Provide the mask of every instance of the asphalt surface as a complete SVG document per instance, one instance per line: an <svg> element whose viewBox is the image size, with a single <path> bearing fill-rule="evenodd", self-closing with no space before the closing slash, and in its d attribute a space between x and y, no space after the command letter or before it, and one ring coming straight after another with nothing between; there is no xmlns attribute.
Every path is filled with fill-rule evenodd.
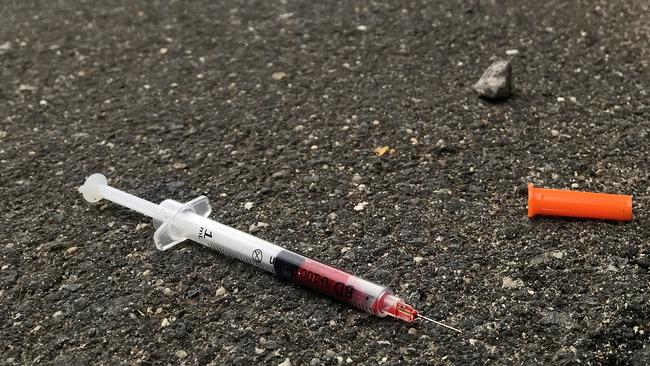
<svg viewBox="0 0 650 366"><path fill-rule="evenodd" d="M201 364L334 365L421 364L650 364L650 273L649 178L650 9L647 1L520 2L516 1L353 2L233 1L6 1L0 2L0 300L0 364ZM461 336L430 324L410 324L374 317L189 242L163 253L154 248L150 220L111 203L87 204L77 190L88 174L104 172L112 185L156 202L170 197L185 202L203 193L211 199L214 219L248 232L255 223L255 235L390 287L429 316L464 330ZM635 196L635 219L629 223L553 218L526 218L526 182L542 186L630 194ZM482 101L470 90L485 68L497 57L512 60L515 94L499 104ZM386 146L386 154L378 157L374 149Z"/></svg>

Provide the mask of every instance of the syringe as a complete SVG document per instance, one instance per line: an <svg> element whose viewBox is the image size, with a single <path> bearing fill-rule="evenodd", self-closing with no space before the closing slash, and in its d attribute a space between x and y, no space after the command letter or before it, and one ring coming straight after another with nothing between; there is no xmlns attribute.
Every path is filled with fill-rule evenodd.
<svg viewBox="0 0 650 366"><path fill-rule="evenodd" d="M436 321L422 315L402 299L394 295L391 289L363 279L295 253L256 237L207 218L211 211L211 207L206 196L201 196L184 204L170 199L165 200L158 205L109 186L105 177L101 174L92 174L79 189L88 202L97 202L103 198L126 207L153 218L155 228L154 239L156 246L159 250L166 250L181 242L189 239L254 266L261 268L282 278L330 296L379 317L391 316L409 322L419 319L426 320L460 333L460 330Z"/></svg>

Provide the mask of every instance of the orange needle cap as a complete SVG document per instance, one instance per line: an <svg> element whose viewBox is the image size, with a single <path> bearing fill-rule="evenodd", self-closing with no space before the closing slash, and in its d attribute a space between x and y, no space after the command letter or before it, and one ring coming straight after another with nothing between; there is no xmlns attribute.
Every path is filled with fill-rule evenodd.
<svg viewBox="0 0 650 366"><path fill-rule="evenodd" d="M538 188L529 183L528 188L528 217L532 217L538 215L559 216L625 221L631 221L633 216L632 203L632 196L626 195L609 194L552 189Z"/></svg>

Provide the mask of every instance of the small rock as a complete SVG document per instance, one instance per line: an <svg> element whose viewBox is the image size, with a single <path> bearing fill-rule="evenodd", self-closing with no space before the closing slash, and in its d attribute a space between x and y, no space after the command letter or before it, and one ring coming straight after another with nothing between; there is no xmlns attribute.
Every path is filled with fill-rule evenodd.
<svg viewBox="0 0 650 366"><path fill-rule="evenodd" d="M521 52L519 50L515 49L509 49L511 50L506 50L506 54L512 56L517 55Z"/></svg>
<svg viewBox="0 0 650 366"><path fill-rule="evenodd" d="M357 211L361 211L365 209L365 208L369 203L364 201L354 206L354 210Z"/></svg>
<svg viewBox="0 0 650 366"><path fill-rule="evenodd" d="M142 272L142 276L146 276L145 277L150 275L150 270L146 270Z"/></svg>
<svg viewBox="0 0 650 366"><path fill-rule="evenodd" d="M67 290L73 292L77 291L78 289L82 287L82 285L80 284L65 284L60 287L60 290Z"/></svg>
<svg viewBox="0 0 650 366"><path fill-rule="evenodd" d="M160 326L163 327L161 328L168 327L170 325L169 320L166 318L164 318L161 322Z"/></svg>
<svg viewBox="0 0 650 366"><path fill-rule="evenodd" d="M417 264L421 263L422 259L423 260L425 259L422 257L417 256L413 258L413 261Z"/></svg>
<svg viewBox="0 0 650 366"><path fill-rule="evenodd" d="M57 318L62 316L63 314L63 312L61 311L56 311L52 316L53 318Z"/></svg>
<svg viewBox="0 0 650 366"><path fill-rule="evenodd" d="M14 245L13 243L8 243L10 244L6 244L4 248L7 249L11 249L15 246Z"/></svg>
<svg viewBox="0 0 650 366"><path fill-rule="evenodd" d="M254 204L253 202L246 202L244 205L244 209L247 210L249 210L253 208Z"/></svg>
<svg viewBox="0 0 650 366"><path fill-rule="evenodd" d="M175 162L172 167L175 169L180 170L185 169L189 166L188 165L182 162Z"/></svg>
<svg viewBox="0 0 650 366"><path fill-rule="evenodd" d="M172 294L172 290L169 288L164 288L163 290L163 294L167 295L171 295Z"/></svg>
<svg viewBox="0 0 650 366"><path fill-rule="evenodd" d="M277 365L279 366L292 366L292 364L289 358L287 358L281 363Z"/></svg>
<svg viewBox="0 0 650 366"><path fill-rule="evenodd" d="M288 172L285 170L279 170L281 171L274 172L271 176L271 178L278 179L276 178L281 178L287 176Z"/></svg>
<svg viewBox="0 0 650 366"><path fill-rule="evenodd" d="M138 224L137 224L135 229L138 231L145 228L150 224L146 223L140 223Z"/></svg>
<svg viewBox="0 0 650 366"><path fill-rule="evenodd" d="M551 252L550 255L551 256L554 258L558 259L562 259L563 258L565 253L562 251L553 251L555 252Z"/></svg>
<svg viewBox="0 0 650 366"><path fill-rule="evenodd" d="M253 233L261 229L262 228L267 227L270 225L267 223L262 222L258 222L254 224L253 224L249 227L249 231L252 233Z"/></svg>
<svg viewBox="0 0 650 366"><path fill-rule="evenodd" d="M216 291L216 296L223 296L223 295L227 294L227 290L223 287L219 287Z"/></svg>
<svg viewBox="0 0 650 366"><path fill-rule="evenodd" d="M478 94L481 98L491 99L495 100L508 98L512 93L512 68L509 61L499 60L491 64L485 71L479 80L472 87Z"/></svg>
<svg viewBox="0 0 650 366"><path fill-rule="evenodd" d="M259 348L255 347L255 350L254 348L255 353L259 355L259 354L263 354L265 351L265 349L263 348Z"/></svg>
<svg viewBox="0 0 650 366"><path fill-rule="evenodd" d="M187 356L188 355L186 351L182 350L179 350L175 352L176 357L178 357L180 359L185 359Z"/></svg>
<svg viewBox="0 0 650 366"><path fill-rule="evenodd" d="M285 79L288 76L287 73L283 72L276 72L272 74L272 79L277 81Z"/></svg>
<svg viewBox="0 0 650 366"><path fill-rule="evenodd" d="M336 213L332 212L333 213L328 214L327 218L330 220L334 220L338 217Z"/></svg>
<svg viewBox="0 0 650 366"><path fill-rule="evenodd" d="M71 255L75 253L78 249L78 247L74 246L69 248L66 251L67 254Z"/></svg>
<svg viewBox="0 0 650 366"><path fill-rule="evenodd" d="M166 54L168 51L168 49L164 47L162 49L161 47L159 51L160 53L161 54Z"/></svg>
<svg viewBox="0 0 650 366"><path fill-rule="evenodd" d="M12 49L11 42L7 41L1 44L0 45L0 50L4 51Z"/></svg>
<svg viewBox="0 0 650 366"><path fill-rule="evenodd" d="M502 279L502 288L515 289L521 288L525 285L522 279L514 279L508 276L507 276Z"/></svg>
<svg viewBox="0 0 650 366"><path fill-rule="evenodd" d="M408 334L413 335L417 335L418 332L416 328L409 328L408 333Z"/></svg>
<svg viewBox="0 0 650 366"><path fill-rule="evenodd" d="M367 26L363 25L360 25L356 27L357 30L362 31L367 31L368 27L367 29Z"/></svg>

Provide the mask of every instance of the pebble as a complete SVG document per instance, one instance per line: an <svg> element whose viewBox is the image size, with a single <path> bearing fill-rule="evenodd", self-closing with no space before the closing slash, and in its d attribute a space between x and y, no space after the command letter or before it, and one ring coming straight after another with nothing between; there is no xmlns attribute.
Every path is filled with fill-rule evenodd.
<svg viewBox="0 0 650 366"><path fill-rule="evenodd" d="M63 312L61 311L56 311L52 316L53 318L57 318L62 316L63 314Z"/></svg>
<svg viewBox="0 0 650 366"><path fill-rule="evenodd" d="M169 288L164 288L163 290L163 294L167 295L171 295L172 294L172 290Z"/></svg>
<svg viewBox="0 0 650 366"><path fill-rule="evenodd" d="M287 73L283 72L276 72L272 74L272 79L277 81L285 79L288 76Z"/></svg>
<svg viewBox="0 0 650 366"><path fill-rule="evenodd" d="M181 162L177 162L173 164L173 168L179 170L181 170L186 168L189 166L185 163Z"/></svg>
<svg viewBox="0 0 650 366"><path fill-rule="evenodd" d="M365 201L354 206L354 210L356 211L360 211L364 210L369 203Z"/></svg>
<svg viewBox="0 0 650 366"><path fill-rule="evenodd" d="M6 244L4 248L7 249L11 249L15 246L14 245L13 243L8 243L10 244Z"/></svg>
<svg viewBox="0 0 650 366"><path fill-rule="evenodd" d="M408 333L408 334L413 335L417 335L418 332L416 328L409 328Z"/></svg>
<svg viewBox="0 0 650 366"><path fill-rule="evenodd" d="M179 350L175 352L176 357L178 357L180 359L185 359L187 356L188 355L186 351L182 350Z"/></svg>
<svg viewBox="0 0 650 366"><path fill-rule="evenodd" d="M253 224L249 227L249 231L252 233L256 232L265 227L267 227L270 225L267 223L262 222L258 222L254 224Z"/></svg>
<svg viewBox="0 0 650 366"><path fill-rule="evenodd" d="M508 98L512 93L512 68L509 61L499 60L493 63L486 69L481 77L472 87L478 94L481 97L495 100Z"/></svg>
<svg viewBox="0 0 650 366"><path fill-rule="evenodd" d="M247 210L249 210L253 208L254 204L253 202L246 202L244 205L244 209Z"/></svg>
<svg viewBox="0 0 650 366"><path fill-rule="evenodd" d="M422 257L417 256L413 258L413 261L417 264L418 264L423 260L425 259Z"/></svg>
<svg viewBox="0 0 650 366"><path fill-rule="evenodd" d="M82 285L80 284L65 284L60 287L60 290L67 290L73 292L77 291L78 289L82 287Z"/></svg>
<svg viewBox="0 0 650 366"><path fill-rule="evenodd" d="M262 354L266 351L265 350L264 348L258 348L256 346L254 350L256 354Z"/></svg>
<svg viewBox="0 0 650 366"><path fill-rule="evenodd" d="M511 50L506 50L506 54L512 56L520 54L520 51L516 49L509 49Z"/></svg>
<svg viewBox="0 0 650 366"><path fill-rule="evenodd" d="M367 29L367 26L363 25L360 25L356 27L357 30L362 31L367 31L368 27Z"/></svg>
<svg viewBox="0 0 650 366"><path fill-rule="evenodd" d="M7 51L5 50L10 50L12 48L11 43L12 42L7 41L1 44L0 45L0 50Z"/></svg>
<svg viewBox="0 0 650 366"><path fill-rule="evenodd" d="M287 358L281 363L277 365L279 366L292 366L292 364L289 358Z"/></svg>
<svg viewBox="0 0 650 366"><path fill-rule="evenodd" d="M227 290L223 287L219 287L216 291L216 296L223 296L223 295L227 294Z"/></svg>
<svg viewBox="0 0 650 366"><path fill-rule="evenodd" d="M78 247L74 246L69 248L66 251L67 254L71 255L75 253L76 251L77 253Z"/></svg>
<svg viewBox="0 0 650 366"><path fill-rule="evenodd" d="M160 326L164 328L165 327L169 326L170 324L168 319L166 318L164 318L161 322Z"/></svg>
<svg viewBox="0 0 650 366"><path fill-rule="evenodd" d="M163 47L164 48L160 48L159 52L161 53L159 54L166 54L168 51L168 49Z"/></svg>
<svg viewBox="0 0 650 366"><path fill-rule="evenodd" d="M327 218L330 220L334 220L338 217L336 213L332 212L333 213L328 214Z"/></svg>
<svg viewBox="0 0 650 366"><path fill-rule="evenodd" d="M519 288L524 287L525 284L524 284L523 280L519 279L514 279L508 276L507 276L502 279L502 288L514 289L518 289Z"/></svg>

